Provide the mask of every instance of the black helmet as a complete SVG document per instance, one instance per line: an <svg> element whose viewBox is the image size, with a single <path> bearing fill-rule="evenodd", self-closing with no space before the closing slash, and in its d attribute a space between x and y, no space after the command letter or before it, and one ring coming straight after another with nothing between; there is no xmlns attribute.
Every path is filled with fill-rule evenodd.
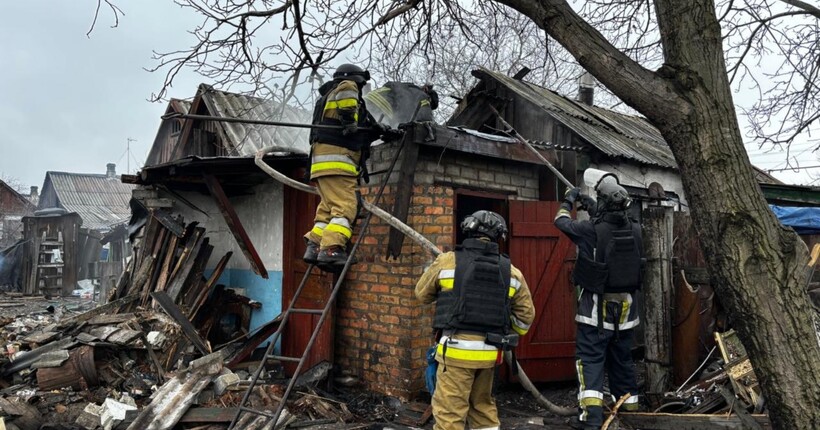
<svg viewBox="0 0 820 430"><path fill-rule="evenodd" d="M365 70L358 66L353 64L343 64L337 68L333 75L333 78L339 80L352 80L358 84L363 84L370 79L369 71Z"/></svg>
<svg viewBox="0 0 820 430"><path fill-rule="evenodd" d="M620 211L628 209L632 201L627 192L619 183L615 175L610 173L602 177L595 186L595 190L597 194L597 213Z"/></svg>
<svg viewBox="0 0 820 430"><path fill-rule="evenodd" d="M480 210L468 216L462 222L460 226L463 233L469 237L482 236L486 236L493 240L500 238L505 239L508 232L505 221L502 216L494 212L484 210Z"/></svg>

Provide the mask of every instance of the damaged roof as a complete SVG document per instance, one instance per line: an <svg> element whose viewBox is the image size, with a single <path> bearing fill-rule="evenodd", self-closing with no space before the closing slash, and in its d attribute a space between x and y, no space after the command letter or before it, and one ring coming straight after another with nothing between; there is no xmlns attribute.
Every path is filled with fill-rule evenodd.
<svg viewBox="0 0 820 430"><path fill-rule="evenodd" d="M102 231L107 231L115 224L130 216L131 212L129 202L134 185L121 183L119 176L102 174L88 174L48 171L46 176L38 209L57 207L62 208L69 212L75 212L82 218L84 228Z"/></svg>
<svg viewBox="0 0 820 430"><path fill-rule="evenodd" d="M213 116L254 120L280 121L298 123L311 123L311 116L309 112L270 100L218 90L208 85L201 84L197 96L207 107ZM291 148L305 153L309 152L309 129L238 123L217 122L217 127L229 147L224 148L229 156L253 156L259 150L267 146L277 146ZM196 98L193 103L197 103Z"/></svg>
<svg viewBox="0 0 820 430"><path fill-rule="evenodd" d="M574 132L588 143L608 156L631 159L646 164L669 168L677 168L672 152L658 130L642 117L623 114L599 107L591 106L565 97L551 90L513 78L501 73L481 68L473 71L473 75L482 80L489 78L495 80L541 109Z"/></svg>

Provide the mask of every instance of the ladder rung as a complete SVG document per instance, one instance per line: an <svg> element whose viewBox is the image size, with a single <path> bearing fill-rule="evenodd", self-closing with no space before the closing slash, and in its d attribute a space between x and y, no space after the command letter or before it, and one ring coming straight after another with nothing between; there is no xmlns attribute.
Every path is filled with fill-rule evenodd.
<svg viewBox="0 0 820 430"><path fill-rule="evenodd" d="M239 408L242 411L252 413L259 415L265 416L269 418L273 418L276 416L272 413L266 412L267 411L262 411L244 406Z"/></svg>
<svg viewBox="0 0 820 430"><path fill-rule="evenodd" d="M324 312L322 309L314 309L296 308L292 308L290 312L294 313L315 314L320 315Z"/></svg>
<svg viewBox="0 0 820 430"><path fill-rule="evenodd" d="M273 359L281 361L295 362L299 362L302 358L294 357L281 356L279 355L272 354L267 356L269 359Z"/></svg>

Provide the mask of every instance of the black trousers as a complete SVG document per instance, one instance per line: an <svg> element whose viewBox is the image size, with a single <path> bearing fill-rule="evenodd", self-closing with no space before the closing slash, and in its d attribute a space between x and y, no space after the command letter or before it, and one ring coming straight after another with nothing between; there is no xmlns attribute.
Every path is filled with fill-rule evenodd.
<svg viewBox="0 0 820 430"><path fill-rule="evenodd" d="M636 410L638 405L637 384L631 354L634 338L633 330L617 331L601 330L597 327L578 323L576 335L576 367L579 383L579 420L597 428L603 425L603 413L602 408L604 400L603 387L605 370L608 374L610 393L618 399L628 392L632 395L621 408L625 410Z"/></svg>

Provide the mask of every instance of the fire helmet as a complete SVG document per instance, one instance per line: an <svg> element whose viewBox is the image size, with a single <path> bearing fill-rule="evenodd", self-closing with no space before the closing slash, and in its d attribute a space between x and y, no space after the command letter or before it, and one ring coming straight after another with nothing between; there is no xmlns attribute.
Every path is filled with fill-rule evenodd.
<svg viewBox="0 0 820 430"><path fill-rule="evenodd" d="M498 238L505 239L508 231L504 218L500 215L494 212L485 210L479 210L465 218L460 225L462 232L469 237L484 236L496 241Z"/></svg>
<svg viewBox="0 0 820 430"><path fill-rule="evenodd" d="M632 201L624 187L620 186L617 176L611 173L602 177L595 186L595 190L597 195L597 213L620 211L628 209Z"/></svg>
<svg viewBox="0 0 820 430"><path fill-rule="evenodd" d="M370 80L370 75L369 71L365 70L358 66L353 64L341 64L336 70L333 75L334 80L352 80L358 84L363 84L369 80Z"/></svg>

